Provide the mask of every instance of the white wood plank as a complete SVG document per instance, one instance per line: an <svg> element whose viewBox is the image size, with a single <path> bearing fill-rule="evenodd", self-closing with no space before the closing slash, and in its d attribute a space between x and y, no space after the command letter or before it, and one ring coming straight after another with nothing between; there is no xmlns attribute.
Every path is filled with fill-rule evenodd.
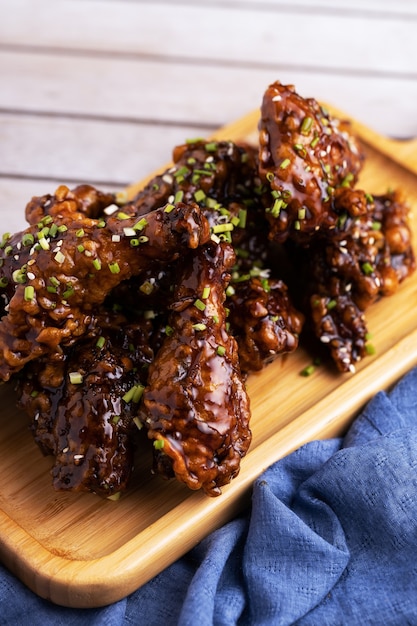
<svg viewBox="0 0 417 626"><path fill-rule="evenodd" d="M260 11L265 8L283 11L288 10L293 11L295 10L345 14L354 12L356 13L391 17L392 15L403 16L417 15L417 5L414 0L399 0L395 2L392 0L339 0L336 4L334 0L203 0L207 6L221 8L227 6L233 7L239 9L250 7ZM179 4L192 5L202 4L201 0L152 0L162 4L170 4L174 5ZM143 3L145 0L129 0L133 2Z"/></svg>
<svg viewBox="0 0 417 626"><path fill-rule="evenodd" d="M290 63L294 66L314 68L321 67L399 74L416 78L417 39L415 35L415 21L402 19L383 19L377 16L372 21L349 15L339 16L333 15L293 13L274 10L259 11L252 8L242 11L227 7L219 11L204 5L164 5L163 11L158 3L109 2L105 0L62 1L40 0L34 4L31 0L0 0L2 19L0 23L0 39L4 44L17 45L45 46L78 50L104 51L122 54L207 60L230 64L253 64L266 67L278 63Z"/></svg>
<svg viewBox="0 0 417 626"><path fill-rule="evenodd" d="M294 68L278 67L273 70L201 66L132 60L94 58L65 55L32 54L0 51L0 110L51 113L64 116L76 115L101 119L104 125L106 120L147 121L157 120L182 126L180 134L188 131L188 135L198 132L210 133L212 129L229 122L260 106L262 95L268 84L277 79L285 83L293 83L302 95L326 101L344 110L380 132L391 136L406 137L417 135L417 119L415 113L415 103L417 99L417 81L350 75L341 76L337 73L311 73ZM169 128L157 130L154 146L149 143L151 151L156 151L161 141L168 143L173 131Z"/></svg>
<svg viewBox="0 0 417 626"><path fill-rule="evenodd" d="M111 184L126 185L140 179L154 170L161 167L171 159L172 149L176 144L184 142L188 137L201 136L205 133L197 128L190 132L189 128L176 127L146 126L120 123L110 124L99 121L71 120L34 116L15 116L11 114L1 116L1 137L0 174L7 174L48 178L65 181L69 179L100 184Z"/></svg>

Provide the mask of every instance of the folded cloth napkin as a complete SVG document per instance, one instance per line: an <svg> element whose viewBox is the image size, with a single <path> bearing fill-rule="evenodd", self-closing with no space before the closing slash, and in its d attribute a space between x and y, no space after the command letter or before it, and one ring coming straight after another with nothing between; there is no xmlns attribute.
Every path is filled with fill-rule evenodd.
<svg viewBox="0 0 417 626"><path fill-rule="evenodd" d="M110 606L98 609L78 610L54 606L31 593L5 569L0 570L0 624L17 626L36 625L129 626L135 625L156 626L269 625L326 626L374 624L380 626L417 624L417 369L413 369L390 393L379 392L355 421L344 438L310 442L270 467L254 484L251 509L209 536L185 556L128 597Z"/></svg>

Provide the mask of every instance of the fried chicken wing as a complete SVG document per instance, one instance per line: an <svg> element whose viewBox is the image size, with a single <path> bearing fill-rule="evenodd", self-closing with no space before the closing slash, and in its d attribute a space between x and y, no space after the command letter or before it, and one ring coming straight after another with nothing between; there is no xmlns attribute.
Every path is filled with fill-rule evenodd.
<svg viewBox="0 0 417 626"><path fill-rule="evenodd" d="M105 219L92 219L67 210L68 201L78 203L78 198L67 189L64 194L61 188L54 203L64 205L60 221L55 221L51 214L22 233L4 237L0 252L0 288L2 292L5 314L0 321L0 379L7 380L27 362L45 354L58 354L62 346L71 344L95 325L94 310L118 284L132 276L167 263L180 257L184 249L195 248L210 237L208 224L197 205L169 204L139 219L133 205L125 205L123 211L118 211ZM54 214L59 216L59 208L55 207Z"/></svg>
<svg viewBox="0 0 417 626"><path fill-rule="evenodd" d="M390 192L383 196L369 197L367 201L371 208L367 217L359 217L344 224L345 238L319 238L311 244L305 263L310 289L313 293L310 299L312 321L315 333L330 349L333 358L340 371L354 371L354 366L367 352L367 329L363 312L379 297L393 294L401 282L415 270L415 259L411 243L411 233L408 221L409 209L397 192Z"/></svg>
<svg viewBox="0 0 417 626"><path fill-rule="evenodd" d="M176 288L169 321L171 331L156 356L149 370L148 385L144 391L141 415L156 449L156 469L166 475L169 471L192 489L202 488L207 494L215 496L221 493L220 488L231 480L239 471L241 458L245 455L251 441L249 401L241 375L236 341L226 330L225 290L230 279L230 269L234 262L234 254L230 244L210 242L196 251L185 263Z"/></svg>
<svg viewBox="0 0 417 626"><path fill-rule="evenodd" d="M364 158L355 140L349 133L349 124L332 118L326 110L313 99L305 99L295 92L294 87L275 82L265 92L261 108L261 118L259 124L259 173L264 183L271 191L270 203L266 210L266 216L269 222L271 239L282 243L289 237L304 242L318 230L329 230L334 228L339 216L331 199L340 189L353 187ZM351 209L356 209L355 205L349 205Z"/></svg>
<svg viewBox="0 0 417 626"><path fill-rule="evenodd" d="M53 485L57 490L90 491L105 497L126 490L132 471L137 428L134 417L147 375L147 370L153 358L153 351L149 343L149 337L152 333L151 322L142 320L130 324L123 315L106 314L100 313L100 328L94 336L80 340L76 345L65 350L65 358L57 362L43 358L27 365L24 376L19 377L19 406L25 410L31 418L34 438L44 453L54 455L55 461L52 471Z"/></svg>

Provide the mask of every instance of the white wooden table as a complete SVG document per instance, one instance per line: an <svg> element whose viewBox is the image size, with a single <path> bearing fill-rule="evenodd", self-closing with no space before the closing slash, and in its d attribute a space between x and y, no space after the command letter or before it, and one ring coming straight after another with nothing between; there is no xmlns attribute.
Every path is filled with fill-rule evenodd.
<svg viewBox="0 0 417 626"><path fill-rule="evenodd" d="M23 210L31 196L52 192L59 183L89 182L105 189L120 189L169 161L172 147L190 137L208 135L219 126L228 123L259 106L264 88L276 79L295 84L301 94L329 102L382 133L397 137L417 136L417 0L185 0L0 0L0 232L24 228Z"/></svg>

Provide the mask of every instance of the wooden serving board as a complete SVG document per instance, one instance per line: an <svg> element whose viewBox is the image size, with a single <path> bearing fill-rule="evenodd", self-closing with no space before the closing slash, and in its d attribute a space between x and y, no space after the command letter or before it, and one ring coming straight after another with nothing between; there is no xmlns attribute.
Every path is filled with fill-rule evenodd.
<svg viewBox="0 0 417 626"><path fill-rule="evenodd" d="M249 502L252 483L268 466L307 441L341 434L364 404L379 390L387 388L417 363L417 272L394 296L381 300L368 310L367 319L377 354L364 360L354 375L341 375L323 364L308 379L300 375L301 370L312 361L313 356L301 349L291 356L275 362L247 380L252 409L253 443L237 478L224 489L220 497L210 498L199 492L191 492L175 481L165 481L149 474L150 460L146 455L138 463L130 491L118 501L102 500L91 494L56 493L52 488L50 475L51 459L41 455L28 430L27 418L16 409L13 391L7 384L0 387L1 412L0 431L0 558L33 592L58 604L73 607L94 607L112 603L135 590L191 548L206 535L232 518ZM355 130L364 144L367 160L359 185L371 193L384 193L388 186L403 189L413 210L413 230L417 233L417 142L392 142L353 121ZM216 133L217 139L256 140L257 111Z"/></svg>

